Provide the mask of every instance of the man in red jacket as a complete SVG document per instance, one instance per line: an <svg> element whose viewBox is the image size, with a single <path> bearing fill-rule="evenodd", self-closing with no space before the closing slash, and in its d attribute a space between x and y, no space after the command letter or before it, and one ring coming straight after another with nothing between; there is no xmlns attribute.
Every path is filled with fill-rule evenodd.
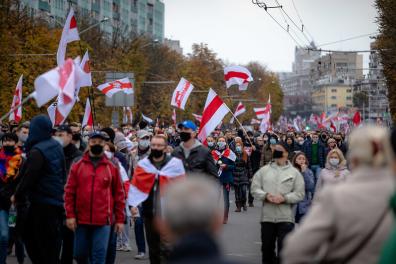
<svg viewBox="0 0 396 264"><path fill-rule="evenodd" d="M88 150L80 160L72 165L65 189L65 199L66 221L67 227L75 232L74 251L74 257L78 263L104 264L109 240L111 225L115 222L115 232L121 233L125 217L124 211L125 205L125 196L118 168L105 156L103 148L108 135L102 132L91 132L88 142Z"/></svg>

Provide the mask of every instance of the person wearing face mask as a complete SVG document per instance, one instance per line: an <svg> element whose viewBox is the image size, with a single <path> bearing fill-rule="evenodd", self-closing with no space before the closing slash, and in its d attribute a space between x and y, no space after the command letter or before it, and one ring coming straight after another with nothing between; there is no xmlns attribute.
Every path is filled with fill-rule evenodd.
<svg viewBox="0 0 396 264"><path fill-rule="evenodd" d="M14 195L11 199L17 205L26 203L26 196L30 203L26 213L24 221L19 224L23 231L22 237L26 247L27 252L32 263L50 264L59 262L62 235L61 232L64 208L64 200L63 198L66 175L65 164L65 159L62 146L57 141L52 138L52 124L50 119L45 115L40 115L32 118L29 129L29 136L25 144L25 149L27 153L27 158L20 172L21 180Z"/></svg>
<svg viewBox="0 0 396 264"><path fill-rule="evenodd" d="M266 144L264 146L261 152L260 168L268 164L272 161L273 157L273 150L274 146L278 143L278 138L274 135L270 135L268 140Z"/></svg>
<svg viewBox="0 0 396 264"><path fill-rule="evenodd" d="M304 150L305 139L304 138L302 135L298 135L296 138L296 145L295 149L296 151L300 151L303 152Z"/></svg>
<svg viewBox="0 0 396 264"><path fill-rule="evenodd" d="M241 212L241 208L242 209L247 212L247 197L249 181L250 176L251 172L251 167L249 167L248 156L246 152L242 143L237 142L235 148L236 159L235 162L235 167L233 173L233 182L235 193L235 198L236 208L235 212Z"/></svg>
<svg viewBox="0 0 396 264"><path fill-rule="evenodd" d="M6 264L8 244L11 237L12 230L10 230L8 220L11 203L10 199L15 190L20 178L18 175L23 162L22 150L17 146L18 138L15 134L10 133L6 133L1 137L2 147L0 150L0 264ZM23 255L21 255L17 247L16 246L16 251L18 258L18 262L23 261ZM22 247L23 252L23 244Z"/></svg>
<svg viewBox="0 0 396 264"><path fill-rule="evenodd" d="M65 125L60 125L62 126L57 127L55 134L55 139L60 142L63 148L65 158L66 172L68 176L70 169L72 164L81 158L83 154L72 142L72 138L73 134L69 126ZM64 225L62 227L62 247L61 264L73 264L73 253L74 237L74 233Z"/></svg>
<svg viewBox="0 0 396 264"><path fill-rule="evenodd" d="M25 122L26 123L24 123L18 127L16 133L18 137L18 141L17 146L21 148L23 148L23 146L25 143L28 137L29 133L29 124Z"/></svg>
<svg viewBox="0 0 396 264"><path fill-rule="evenodd" d="M223 188L224 208L224 218L223 223L227 225L230 204L229 197L230 190L233 183L233 171L235 167L235 163L236 157L235 153L227 146L226 139L225 137L219 137L217 140L217 145L216 149L212 151L212 156L216 163L220 182Z"/></svg>
<svg viewBox="0 0 396 264"><path fill-rule="evenodd" d="M81 125L78 123L74 122L69 125L72 132L72 144L74 144L79 150L83 152L86 150L88 137L88 132L84 140L83 137L81 133Z"/></svg>
<svg viewBox="0 0 396 264"><path fill-rule="evenodd" d="M172 184L172 181L180 179L185 176L185 172L183 164L180 159L164 154L167 147L167 138L163 135L154 135L150 141L151 151L149 156L139 161L134 171L131 188L129 189L128 204L131 209L131 214L134 219L140 215L137 206L142 203L142 216L144 220L144 224L149 250L149 255L150 263L154 264L158 263L162 263L166 261L168 251L163 236L161 236L155 225L155 219L161 215L161 196L163 191L167 184Z"/></svg>
<svg viewBox="0 0 396 264"><path fill-rule="evenodd" d="M207 144L208 147L210 151L213 151L214 150L216 146L216 142L214 138L212 136L208 136L206 140Z"/></svg>
<svg viewBox="0 0 396 264"><path fill-rule="evenodd" d="M347 154L347 145L344 143L342 134L340 133L338 133L333 136L333 137L336 142L337 146L342 152L344 156Z"/></svg>
<svg viewBox="0 0 396 264"><path fill-rule="evenodd" d="M292 166L288 159L288 153L284 146L277 144L274 147L273 159L275 160L262 168L253 176L252 191L253 196L263 204L261 218L262 263L267 264L278 263L279 257L283 247L283 241L287 234L293 230L295 219L293 207L297 203L303 200L305 194L304 179L300 172ZM275 246L277 249L277 254L275 254Z"/></svg>
<svg viewBox="0 0 396 264"><path fill-rule="evenodd" d="M322 169L317 183L316 190L317 191L323 188L323 186L329 184L333 184L344 181L346 180L350 173L347 167L346 160L343 155L341 151L337 148L329 151L327 156L326 167Z"/></svg>
<svg viewBox="0 0 396 264"><path fill-rule="evenodd" d="M65 188L65 200L66 222L67 227L75 233L74 248L74 257L77 263L88 263L89 259L93 263L105 263L111 229L111 225L114 224L114 232L120 234L124 228L125 214L125 195L119 169L112 161L108 159L104 153L104 147L108 136L102 132L91 132L88 143L88 150L79 161L72 165Z"/></svg>
<svg viewBox="0 0 396 264"><path fill-rule="evenodd" d="M171 155L183 161L184 167L187 172L198 172L193 175L206 175L217 179L218 175L218 170L209 149L201 144L196 138L197 132L197 127L194 122L188 120L183 122L178 125L181 142L179 146L174 149Z"/></svg>

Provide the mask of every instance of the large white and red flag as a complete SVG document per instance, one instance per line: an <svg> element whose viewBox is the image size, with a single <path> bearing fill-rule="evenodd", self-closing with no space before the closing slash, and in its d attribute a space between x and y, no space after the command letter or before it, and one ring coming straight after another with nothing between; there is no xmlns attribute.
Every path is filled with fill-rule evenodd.
<svg viewBox="0 0 396 264"><path fill-rule="evenodd" d="M236 119L233 117L236 117L246 112L246 108L245 107L242 103L243 102L239 102L233 116L230 120L230 124L233 124L234 123L234 119Z"/></svg>
<svg viewBox="0 0 396 264"><path fill-rule="evenodd" d="M182 161L176 158L172 158L161 170L157 170L155 166L152 164L148 158L144 158L138 162L137 166L134 173L130 187L128 197L128 205L131 206L136 207L147 199L152 189L156 179L159 181L160 195L163 194L163 189L170 183L176 180L184 179L185 175L184 167Z"/></svg>
<svg viewBox="0 0 396 264"><path fill-rule="evenodd" d="M213 150L212 152L212 156L216 162L222 157L224 157L230 159L231 161L235 161L237 157L236 158L236 154L229 148L227 148L222 152L221 152L217 150Z"/></svg>
<svg viewBox="0 0 396 264"><path fill-rule="evenodd" d="M180 109L184 110L186 102L187 102L188 98L192 91L194 87L193 86L189 81L183 78L181 78L181 79L175 90L174 90L171 102L171 105Z"/></svg>
<svg viewBox="0 0 396 264"><path fill-rule="evenodd" d="M230 66L224 68L224 76L226 83L226 87L228 88L235 84L239 86L239 90L246 90L249 83L249 82L253 81L253 78L249 70L244 67L240 66Z"/></svg>
<svg viewBox="0 0 396 264"><path fill-rule="evenodd" d="M90 61L88 52L87 50L83 57L79 66L81 70L81 75L77 83L78 88L79 87L92 86L92 78L90 66Z"/></svg>
<svg viewBox="0 0 396 264"><path fill-rule="evenodd" d="M93 126L93 118L92 111L89 98L87 98L85 108L84 116L82 122L82 127L87 126Z"/></svg>
<svg viewBox="0 0 396 264"><path fill-rule="evenodd" d="M192 116L193 115L196 121L201 122L202 120L202 115L194 114L193 112Z"/></svg>
<svg viewBox="0 0 396 264"><path fill-rule="evenodd" d="M23 107L18 105L20 105L22 101L22 85L23 75L21 75L16 86L16 88L14 94L12 103L11 108L12 109L18 106L20 107L13 110L9 116L9 121L14 121L17 123L19 123L22 118L22 108Z"/></svg>
<svg viewBox="0 0 396 264"><path fill-rule="evenodd" d="M176 109L173 109L172 116L173 125L176 127L177 122Z"/></svg>
<svg viewBox="0 0 396 264"><path fill-rule="evenodd" d="M133 86L129 79L130 78L124 78L122 79L121 79L106 83L102 84L97 87L102 93L111 98L115 93L122 91L126 94L132 94L133 92Z"/></svg>
<svg viewBox="0 0 396 264"><path fill-rule="evenodd" d="M208 97L207 98L202 116L202 120L200 126L198 134L198 139L205 144L207 136L209 136L211 132L215 130L216 126L221 122L225 115L229 112L229 108L227 106L222 100L216 93L213 89L209 89Z"/></svg>
<svg viewBox="0 0 396 264"><path fill-rule="evenodd" d="M268 118L266 117L270 114L271 108L271 104L267 104L266 107L259 108L255 108L253 109L256 115L257 119L263 119Z"/></svg>
<svg viewBox="0 0 396 264"><path fill-rule="evenodd" d="M74 14L74 10L71 8L65 23L60 41L57 53L57 62L58 66L61 66L65 61L67 44L74 41L80 40L80 39L77 27L77 23Z"/></svg>

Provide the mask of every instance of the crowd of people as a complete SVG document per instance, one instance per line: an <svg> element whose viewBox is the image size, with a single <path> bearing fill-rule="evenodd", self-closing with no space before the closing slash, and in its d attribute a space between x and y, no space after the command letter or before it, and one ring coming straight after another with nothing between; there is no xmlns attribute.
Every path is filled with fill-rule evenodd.
<svg viewBox="0 0 396 264"><path fill-rule="evenodd" d="M388 201L394 191L394 154L391 149L396 150L396 133L389 135L387 129L379 127L358 128L349 135L327 131L269 131L261 133L257 125L250 129L217 129L201 143L197 138L198 128L194 122L187 120L174 127L151 126L142 120L136 127L126 123L118 127L83 127L77 122L54 127L48 117L40 115L25 124L1 124L0 175L0 264L4 264L14 244L18 262L24 264L25 250L33 264L76 263L115 263L117 251L131 251L130 231L134 233L137 251L134 258L138 260L148 258L151 263L230 263L221 258L214 234L229 221L230 200L235 200L235 213L246 214L251 206L261 207L261 239L262 263L309 263L313 262L355 263L377 263L394 220ZM385 248L382 264L394 260L394 245L390 241Z"/></svg>

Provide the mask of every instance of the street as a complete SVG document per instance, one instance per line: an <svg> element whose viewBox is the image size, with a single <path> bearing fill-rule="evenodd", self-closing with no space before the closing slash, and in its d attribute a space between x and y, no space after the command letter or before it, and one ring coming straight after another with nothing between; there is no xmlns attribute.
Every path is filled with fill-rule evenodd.
<svg viewBox="0 0 396 264"><path fill-rule="evenodd" d="M260 216L260 207L248 208L248 212L234 213L235 205L231 199L231 204L229 220L228 224L225 225L221 235L221 243L223 248L223 252L228 258L240 263L249 264L260 263L261 259L260 243L261 245L259 220ZM145 264L149 263L148 259L142 260L136 260L133 258L136 253L136 245L134 241L133 231L131 232L132 238L131 244L132 248L132 252L117 252L116 264L127 264L136 263ZM8 264L17 264L16 257L13 255L8 258ZM30 264L30 261L25 261L25 264ZM229 197L233 197L232 193Z"/></svg>

